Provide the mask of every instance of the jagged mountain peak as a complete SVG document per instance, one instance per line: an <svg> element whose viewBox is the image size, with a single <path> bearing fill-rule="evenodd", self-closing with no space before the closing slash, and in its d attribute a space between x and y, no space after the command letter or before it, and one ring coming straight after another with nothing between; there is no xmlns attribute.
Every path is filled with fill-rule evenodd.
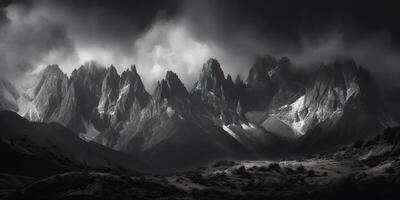
<svg viewBox="0 0 400 200"><path fill-rule="evenodd" d="M276 67L276 59L269 57L257 57L256 61L255 62L252 66L249 72L248 78L247 80L249 84L252 84L260 80L269 79L268 72L275 67Z"/></svg>
<svg viewBox="0 0 400 200"><path fill-rule="evenodd" d="M108 69L107 67L105 78L106 79L108 79L112 77L119 77L119 75L115 67L116 66L111 65Z"/></svg>
<svg viewBox="0 0 400 200"><path fill-rule="evenodd" d="M189 94L184 85L179 78L176 73L175 73L171 71L167 71L166 76L165 78L158 82L155 91L153 95L153 99L160 103L164 101L165 99L170 103L176 104L176 106L182 106L177 103L180 102L187 102Z"/></svg>
<svg viewBox="0 0 400 200"><path fill-rule="evenodd" d="M52 64L54 65L48 65L43 71L44 74L64 74L57 64Z"/></svg>
<svg viewBox="0 0 400 200"><path fill-rule="evenodd" d="M131 65L130 70L132 73L137 73L136 65Z"/></svg>
<svg viewBox="0 0 400 200"><path fill-rule="evenodd" d="M236 77L235 81L235 85L239 85L244 84L244 82L240 75L238 74Z"/></svg>
<svg viewBox="0 0 400 200"><path fill-rule="evenodd" d="M224 72L223 72L219 63L216 59L212 58L210 58L203 66L202 72L200 76L214 77L217 81L222 81L224 78L225 80Z"/></svg>
<svg viewBox="0 0 400 200"><path fill-rule="evenodd" d="M277 62L275 58L270 56L263 56L261 57L257 57L255 62L251 68L247 80L247 102L243 105L247 110L260 109L265 109L268 104L272 98L274 91L274 87L268 72L276 66Z"/></svg>
<svg viewBox="0 0 400 200"><path fill-rule="evenodd" d="M44 121L49 120L51 116L61 102L67 91L68 87L68 76L62 72L58 65L48 65L43 71L39 80L34 89L33 104L26 115L30 120L40 121Z"/></svg>
<svg viewBox="0 0 400 200"><path fill-rule="evenodd" d="M278 63L277 59L275 57L268 55L260 55L258 56L257 56L253 65L252 64L252 69L262 70L260 69L262 69L267 72L272 69L276 67Z"/></svg>
<svg viewBox="0 0 400 200"><path fill-rule="evenodd" d="M166 83L169 91L173 91L176 92L181 95L187 96L187 91L184 85L179 78L177 74L172 71L167 71L164 83Z"/></svg>
<svg viewBox="0 0 400 200"><path fill-rule="evenodd" d="M34 93L36 95L42 87L43 83L44 83L47 81L49 85L52 84L51 82L55 83L56 82L62 79L68 79L67 75L60 69L58 65L48 65L43 71L39 83L36 85Z"/></svg>
<svg viewBox="0 0 400 200"><path fill-rule="evenodd" d="M205 98L208 94L210 92L219 96L221 96L225 86L226 85L226 81L225 76L218 61L214 58L210 58L203 66L202 70L199 77L199 81L196 83L195 90L201 90L202 99L203 98Z"/></svg>
<svg viewBox="0 0 400 200"><path fill-rule="evenodd" d="M71 81L75 81L80 82L75 85L78 86L82 84L87 84L91 85L94 82L98 83L101 82L108 70L108 69L103 66L100 65L93 61L91 62L87 62L83 65L82 65L77 69L73 70L70 77ZM112 69L111 65L110 68Z"/></svg>
<svg viewBox="0 0 400 200"><path fill-rule="evenodd" d="M112 63L107 69L107 71L113 71L117 72L116 68Z"/></svg>
<svg viewBox="0 0 400 200"><path fill-rule="evenodd" d="M136 86L134 87L144 88L144 86L140 76L137 72L136 67L137 66L133 65L131 67L126 70L122 72L121 77L120 87L121 86L131 84Z"/></svg>
<svg viewBox="0 0 400 200"><path fill-rule="evenodd" d="M95 92L96 88L100 89L102 81L108 70L108 69L95 63L96 62L88 62L81 66L77 69L72 72L70 78L72 82L75 82L75 87L88 88L93 92ZM109 70L112 70L111 66Z"/></svg>
<svg viewBox="0 0 400 200"><path fill-rule="evenodd" d="M357 80L359 76L363 76L363 70L358 67L353 59L346 58L340 57L333 62L325 65L321 65L317 70L315 77L315 81L314 85L321 85L324 87L336 88L340 88L341 90L345 91L352 87L359 84Z"/></svg>
<svg viewBox="0 0 400 200"><path fill-rule="evenodd" d="M231 83L233 83L233 80L230 74L228 74L226 80Z"/></svg>

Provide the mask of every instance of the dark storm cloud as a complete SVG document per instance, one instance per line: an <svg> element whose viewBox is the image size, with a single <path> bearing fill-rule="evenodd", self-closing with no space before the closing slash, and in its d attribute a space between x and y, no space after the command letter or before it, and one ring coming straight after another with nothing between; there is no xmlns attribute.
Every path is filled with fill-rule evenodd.
<svg viewBox="0 0 400 200"><path fill-rule="evenodd" d="M289 56L298 67L314 67L324 62L329 62L338 56L354 57L358 63L369 69L383 83L400 85L397 76L400 72L399 60L400 54L399 48L400 30L398 23L400 5L399 1L363 1L359 0L349 1L318 1L314 0L300 1L281 0L277 1L264 1L260 0L246 1L235 0L227 1L208 1L185 2L185 16L194 35L202 40L211 40L226 53L233 55L229 59L242 64L238 66L245 70L235 69L240 73L246 72L256 54L271 54L277 56Z"/></svg>
<svg viewBox="0 0 400 200"><path fill-rule="evenodd" d="M131 50L131 42L139 34L150 27L155 18L169 18L176 15L178 11L178 2L173 0L159 1L154 0L142 1L130 1L126 0L112 1L108 1L90 0L86 1L76 0L68 1L41 1L43 6L61 13L59 16L59 20L66 24L73 34L77 36L82 42L89 43L101 43L108 46L116 46L123 51ZM52 14L57 15L57 13Z"/></svg>
<svg viewBox="0 0 400 200"><path fill-rule="evenodd" d="M7 21L6 13L4 9L4 8L10 3L5 1L3 2L4 1L0 2L0 25L1 25Z"/></svg>
<svg viewBox="0 0 400 200"><path fill-rule="evenodd" d="M383 77L391 83L400 84L394 74L399 73L399 27L397 23L399 3L386 1L318 1L314 0L304 1L294 1L284 0L274 1L254 0L250 1L232 0L206 0L200 1L190 0L110 1L90 0L86 1L76 0L63 1L55 0L35 0L33 1L19 1L3 4L4 9L0 13L1 24L13 24L9 14L23 8L32 15L14 24L20 25L22 32L34 32L33 36L25 36L21 33L20 38L9 38L2 42L3 47L15 46L22 52L27 65L58 63L68 72L84 61L95 59L106 65L113 63L123 68L132 63L139 64L139 71L144 72L144 78L149 84L162 77L167 69L171 69L176 71L186 83L191 83L196 79L202 63L209 57L214 57L220 60L224 70L232 74L246 74L257 54L271 54L275 56L289 56L297 66L304 67L314 66L322 62L327 62L339 55L352 57L372 71L378 78ZM23 49L24 44L34 50L37 45L38 52ZM12 56L6 55L7 59L12 60ZM2 28L4 33L10 28ZM14 4L17 9L10 9ZM34 24L35 19L41 23Z"/></svg>

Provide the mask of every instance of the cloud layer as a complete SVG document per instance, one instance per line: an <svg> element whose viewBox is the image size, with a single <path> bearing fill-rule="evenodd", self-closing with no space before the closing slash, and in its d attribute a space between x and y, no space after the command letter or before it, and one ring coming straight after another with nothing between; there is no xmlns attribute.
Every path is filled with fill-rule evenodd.
<svg viewBox="0 0 400 200"><path fill-rule="evenodd" d="M151 91L156 81L162 78L167 70L174 70L188 87L194 83L203 64L209 57L217 58L226 72L234 76L240 74L245 77L256 55L269 54L276 56L289 56L297 67L308 68L317 66L324 62L328 62L338 56L354 57L358 63L368 68L382 84L390 86L400 86L397 76L400 72L399 31L396 20L398 3L384 2L342 1L326 2L312 1L296 2L284 0L278 1L228 1L220 0L190 1L171 0L161 1L102 1L98 0L78 1L39 0L25 1L3 1L0 8L0 56L2 73L18 74L42 68L47 65L58 63L67 74L85 62L93 60L106 66L114 64L120 72L135 63L142 76L147 88Z"/></svg>

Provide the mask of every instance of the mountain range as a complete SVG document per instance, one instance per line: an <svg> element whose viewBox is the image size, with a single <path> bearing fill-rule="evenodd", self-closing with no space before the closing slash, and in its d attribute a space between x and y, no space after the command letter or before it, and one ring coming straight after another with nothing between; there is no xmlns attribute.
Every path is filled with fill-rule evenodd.
<svg viewBox="0 0 400 200"><path fill-rule="evenodd" d="M68 143L73 137L74 143L85 144L77 140L86 140L91 147L81 147L85 148L102 149L99 144L107 147L107 155L129 156L129 160L140 160L144 165L155 166L165 171L187 169L221 159L279 159L306 155L312 153L326 151L361 139L373 137L386 127L398 124L388 111L382 92L367 70L357 65L353 59L339 58L331 63L321 65L318 69L305 71L294 67L290 60L285 57L278 59L271 56L259 56L251 67L247 79L237 75L234 81L230 74L225 74L218 60L211 58L203 65L199 78L192 88L186 88L175 72L168 71L163 79L157 82L156 87L152 94L147 91L134 65L119 74L114 66L106 68L98 65L94 62L88 63L76 69L68 76L56 65L50 65L35 77L33 87L26 89L20 89L5 79L0 80L0 110L11 110L31 121L48 123L62 132L70 132L63 143Z"/></svg>

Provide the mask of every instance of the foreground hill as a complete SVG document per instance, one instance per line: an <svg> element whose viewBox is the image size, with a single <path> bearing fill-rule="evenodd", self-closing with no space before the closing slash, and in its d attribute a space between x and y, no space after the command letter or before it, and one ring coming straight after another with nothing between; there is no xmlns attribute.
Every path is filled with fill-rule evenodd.
<svg viewBox="0 0 400 200"><path fill-rule="evenodd" d="M0 154L3 159L1 169L6 172L23 175L49 175L58 173L64 171L70 171L76 169L88 169L109 170L122 168L128 171L143 171L150 170L151 168L133 157L113 150L93 142L87 142L78 137L77 134L62 126L56 123L47 124L35 122L30 122L12 111L0 111Z"/></svg>
<svg viewBox="0 0 400 200"><path fill-rule="evenodd" d="M313 156L306 159L274 162L268 161L221 161L199 169L185 172L166 175L131 175L116 173L102 173L94 171L79 172L70 172L41 179L33 179L28 177L14 176L2 174L0 178L4 184L5 180L9 180L8 188L0 191L4 199L158 199L300 199L370 199L398 199L400 192L398 188L400 181L400 128L390 128L380 135L371 140L360 141L338 150Z"/></svg>

